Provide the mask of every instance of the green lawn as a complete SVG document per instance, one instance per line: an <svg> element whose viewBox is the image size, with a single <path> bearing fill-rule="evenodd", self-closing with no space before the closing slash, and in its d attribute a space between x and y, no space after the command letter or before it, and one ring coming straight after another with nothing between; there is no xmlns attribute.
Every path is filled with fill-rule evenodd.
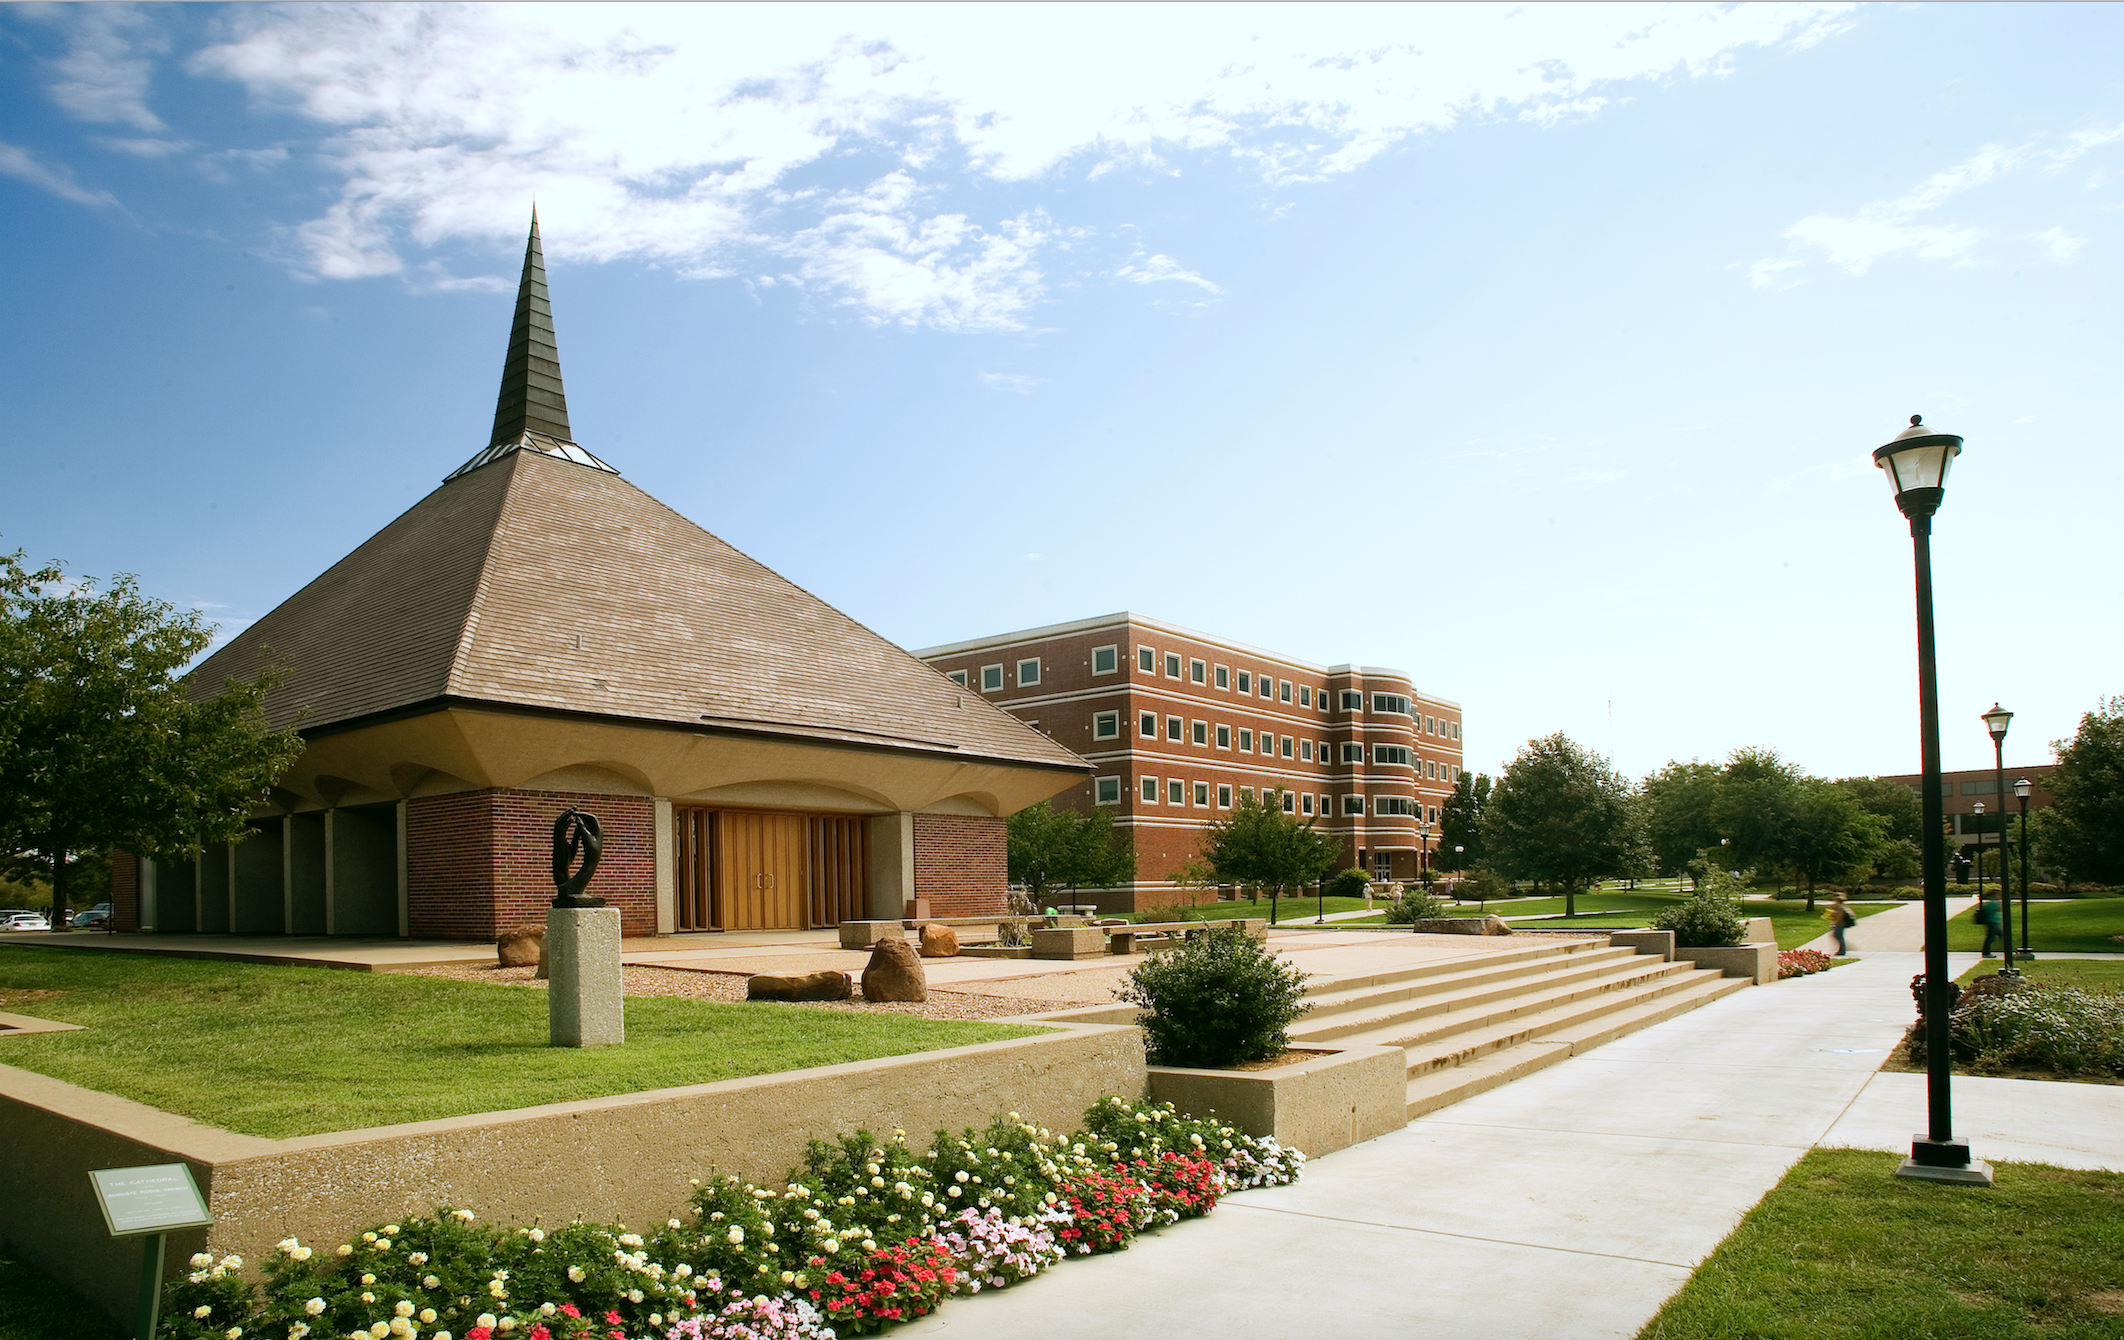
<svg viewBox="0 0 2124 1340"><path fill-rule="evenodd" d="M2033 949L2038 953L2124 953L2124 942L2113 938L2124 934L2124 898L2111 897L2055 902L2032 902L2029 907L2029 931ZM1974 907L1949 922L1949 949L1956 951L1980 951L1984 940L1983 929L1971 920ZM2018 901L2014 906L2014 937L2019 944L2021 921Z"/></svg>
<svg viewBox="0 0 2124 1340"><path fill-rule="evenodd" d="M31 1265L22 1262L8 1245L0 1242L0 1340L118 1340L130 1334L130 1327L121 1327L86 1300Z"/></svg>
<svg viewBox="0 0 2124 1340"><path fill-rule="evenodd" d="M1986 1189L1894 1178L1895 1155L1872 1151L1814 1150L1802 1159L1701 1266L1639 1335L1639 1340L2063 1340L2113 1340L2124 1331L2124 1174L2067 1170L2038 1164L1999 1163L1996 1186Z"/></svg>
<svg viewBox="0 0 2124 1340"><path fill-rule="evenodd" d="M2020 973L2030 980L2059 985L2111 991L2124 991L2124 960L2039 959L2018 962ZM1955 980L1966 985L1979 976L1993 975L1998 971L1999 961L1974 965Z"/></svg>
<svg viewBox="0 0 2124 1340"><path fill-rule="evenodd" d="M1521 929L1613 929L1646 927L1657 912L1684 899L1687 895L1641 888L1634 892L1593 892L1577 898L1580 913L1567 919L1562 916L1563 899L1518 900L1488 905L1491 912L1514 919L1513 924ZM1806 911L1803 900L1751 899L1741 904L1746 917L1771 917L1780 950L1796 948L1828 932L1824 913L1829 900L1823 896L1812 913ZM1851 905L1860 918L1886 911L1899 904L1860 904ZM1383 924L1383 916L1336 924L1340 928L1363 928ZM1455 909L1455 914L1477 915L1477 908L1471 903ZM1547 914L1551 919L1525 922L1518 917Z"/></svg>
<svg viewBox="0 0 2124 1340"><path fill-rule="evenodd" d="M1328 897L1322 900L1311 897L1277 899L1278 922L1283 923L1310 922L1319 912L1320 903L1324 901L1326 914L1363 910L1363 899ZM1268 919L1272 904L1265 900L1205 903L1185 909L1188 919L1207 920L1236 919ZM1139 922L1152 919L1144 913L1161 913L1166 909L1148 907L1130 918Z"/></svg>
<svg viewBox="0 0 2124 1340"><path fill-rule="evenodd" d="M276 1138L446 1117L720 1080L1039 1034L1041 1028L767 1004L726 1004L665 997L630 997L626 1004L627 1042L615 1047L576 1049L548 1047L547 997L543 991L409 976L72 951L0 949L0 1002L29 989L61 992L0 1008L86 1027L84 1031L9 1038L0 1057L10 1064L248 1134Z"/></svg>

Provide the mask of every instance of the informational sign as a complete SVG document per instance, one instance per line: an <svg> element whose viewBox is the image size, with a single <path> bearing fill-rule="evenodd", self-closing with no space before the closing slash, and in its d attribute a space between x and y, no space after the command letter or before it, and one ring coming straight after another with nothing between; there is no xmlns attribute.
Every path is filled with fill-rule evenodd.
<svg viewBox="0 0 2124 1340"><path fill-rule="evenodd" d="M186 1163L91 1171L90 1176L112 1237L136 1236L211 1225L212 1219Z"/></svg>

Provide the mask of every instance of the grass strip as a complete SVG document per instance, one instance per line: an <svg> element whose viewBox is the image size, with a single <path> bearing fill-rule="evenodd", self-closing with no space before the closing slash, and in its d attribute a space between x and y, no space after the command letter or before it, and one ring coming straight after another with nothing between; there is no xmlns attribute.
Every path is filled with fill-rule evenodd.
<svg viewBox="0 0 2124 1340"><path fill-rule="evenodd" d="M1999 1163L1995 1187L1977 1188L1895 1178L1896 1155L1873 1151L1814 1150L1799 1161L1642 1330L1638 1340L2115 1340L2124 1330L2124 1173L2068 1170L2039 1164Z"/></svg>
<svg viewBox="0 0 2124 1340"><path fill-rule="evenodd" d="M2017 962L2018 971L2027 979L2048 984L2112 991L2124 991L2124 960L2108 960L2037 959ZM1974 964L1955 980L1966 986L1979 977L1994 975L1998 970L1999 962Z"/></svg>
<svg viewBox="0 0 2124 1340"><path fill-rule="evenodd" d="M2030 903L2028 922L2031 947L2038 953L2124 953L2124 942L2114 937L2124 936L2124 898L2108 897ZM1974 906L1949 922L1949 949L1955 951L1981 951L1985 930L1971 920ZM2014 908L2014 938L2017 946L2021 938L2020 906L2016 898ZM1974 894L1974 885L1951 887L1952 895Z"/></svg>
<svg viewBox="0 0 2124 1340"><path fill-rule="evenodd" d="M76 951L0 950L0 999L25 991L58 991L14 1008L37 1017L83 1025L85 1030L8 1039L0 1061L245 1134L278 1138L442 1118L715 1081L1035 1035L1041 1028L758 1003L732 1004L663 997L628 998L625 1044L581 1049L550 1047L545 992L434 978Z"/></svg>

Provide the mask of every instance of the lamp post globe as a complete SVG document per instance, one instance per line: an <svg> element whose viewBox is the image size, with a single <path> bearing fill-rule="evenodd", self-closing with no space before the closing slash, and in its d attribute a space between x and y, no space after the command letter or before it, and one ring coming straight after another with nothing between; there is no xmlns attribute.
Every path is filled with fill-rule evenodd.
<svg viewBox="0 0 2124 1340"><path fill-rule="evenodd" d="M1999 909L2004 940L2000 975L2009 976L2017 975L2013 965L2016 958L2011 911L2010 871L2006 845L2006 814L2003 803L2005 788L2003 768L2003 744L2013 714L1995 702L1993 708L1980 715L1994 744L1995 760L1994 793L2001 798L1997 819L2000 857L1999 886ZM1979 832L1979 844L1983 843L1983 834Z"/></svg>
<svg viewBox="0 0 2124 1340"><path fill-rule="evenodd" d="M1917 643L1924 885L1924 1017L1927 1064L1927 1131L1913 1138L1910 1155L1896 1171L1898 1176L1989 1185L1992 1180L1989 1166L1972 1160L1967 1142L1954 1137L1952 1128L1949 1014L1955 989L1948 969L1946 943L1946 864L1939 840L1945 817L1940 787L1941 765L1933 589L1930 554L1931 522L1940 505L1951 466L1962 450L1963 438L1924 426L1920 415L1912 415L1909 426L1873 452L1873 460L1887 478L1898 509L1907 520L1912 539Z"/></svg>

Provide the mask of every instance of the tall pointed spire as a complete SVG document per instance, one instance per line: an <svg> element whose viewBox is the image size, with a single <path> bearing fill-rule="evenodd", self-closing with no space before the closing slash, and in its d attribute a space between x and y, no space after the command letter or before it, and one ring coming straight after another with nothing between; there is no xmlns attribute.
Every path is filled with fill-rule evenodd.
<svg viewBox="0 0 2124 1340"><path fill-rule="evenodd" d="M565 441L572 440L548 292L536 211L534 206L490 445L500 445L519 440L526 431L538 432Z"/></svg>
<svg viewBox="0 0 2124 1340"><path fill-rule="evenodd" d="M547 287L536 209L534 204L514 317L489 445L445 478L454 479L523 448L613 473L619 473L572 440Z"/></svg>

